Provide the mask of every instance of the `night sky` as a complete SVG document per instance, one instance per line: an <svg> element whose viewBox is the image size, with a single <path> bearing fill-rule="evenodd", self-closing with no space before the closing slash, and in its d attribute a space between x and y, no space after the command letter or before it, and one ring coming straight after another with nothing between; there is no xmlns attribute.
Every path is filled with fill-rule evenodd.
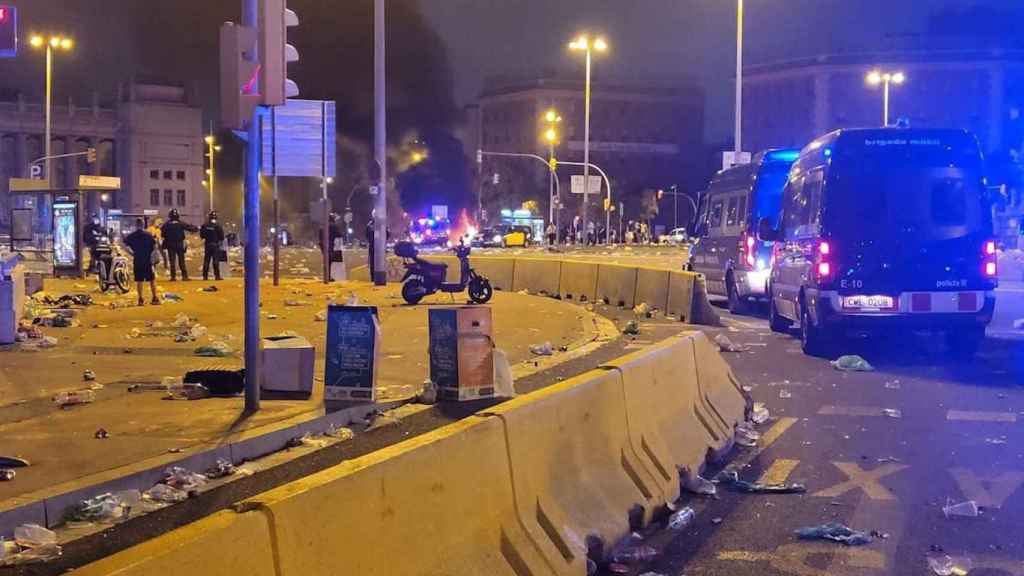
<svg viewBox="0 0 1024 576"><path fill-rule="evenodd" d="M526 75L555 71L582 74L582 63L565 49L565 43L579 30L603 31L613 48L595 64L595 76L639 81L691 78L703 85L708 95L708 140L725 140L730 132L735 0L417 0L392 0L389 38L395 82L393 96L397 123L447 124L454 118L452 105L469 104L479 92L486 78L503 75ZM133 73L197 82L205 102L216 102L216 34L220 21L239 17L239 0L14 0L21 10L22 29L50 29L74 33L79 45L74 54L62 57L58 63L58 94L87 93L94 88L111 95L117 83ZM979 27L984 35L1010 37L1006 27L1024 18L1019 0L747 0L747 62L751 64L835 52L929 47L944 42L929 34L934 16L944 10L957 16L952 21L970 35ZM293 39L303 56L296 73L305 97L335 97L361 133L369 105L371 0L293 0L290 4L303 20ZM23 42L23 54L15 61L0 61L0 96L21 88L35 98L41 91L41 56L32 54ZM992 17L989 11L1003 11L1011 17ZM975 43L979 40L958 38L953 43Z"/></svg>

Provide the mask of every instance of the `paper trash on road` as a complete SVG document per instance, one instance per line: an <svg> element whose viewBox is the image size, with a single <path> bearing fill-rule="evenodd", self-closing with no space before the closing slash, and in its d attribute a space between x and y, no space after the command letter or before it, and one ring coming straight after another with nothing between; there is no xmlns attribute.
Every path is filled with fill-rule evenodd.
<svg viewBox="0 0 1024 576"><path fill-rule="evenodd" d="M188 493L182 490L163 484L157 484L143 494L144 498L151 501L163 503L175 503L184 501L188 499Z"/></svg>
<svg viewBox="0 0 1024 576"><path fill-rule="evenodd" d="M751 414L751 421L755 424L759 425L767 422L770 418L770 413L763 402L755 402L753 406Z"/></svg>
<svg viewBox="0 0 1024 576"><path fill-rule="evenodd" d="M980 516L980 510L975 500L971 500L957 503L953 503L950 499L947 499L947 504L942 509L946 518L955 517L964 517L971 518Z"/></svg>
<svg viewBox="0 0 1024 576"><path fill-rule="evenodd" d="M753 483L739 479L738 474L735 470L725 470L718 475L716 479L721 484L729 486L742 493L757 494L798 494L806 492L806 485L799 483L767 484Z"/></svg>
<svg viewBox="0 0 1024 576"><path fill-rule="evenodd" d="M23 524L15 528L14 533L14 537L15 541L19 546L31 548L53 544L57 544L57 537L56 533L48 529L37 524Z"/></svg>
<svg viewBox="0 0 1024 576"><path fill-rule="evenodd" d="M711 481L697 474L687 474L684 483L684 488L689 492L700 495L709 496L715 496L717 492L717 486Z"/></svg>
<svg viewBox="0 0 1024 576"><path fill-rule="evenodd" d="M747 349L731 341L725 334L721 333L715 336L714 341L722 352L727 352L736 353L745 351Z"/></svg>
<svg viewBox="0 0 1024 576"><path fill-rule="evenodd" d="M683 530L692 524L695 518L695 511L690 507L684 507L684 508L672 514L669 518L667 525L670 530L677 531Z"/></svg>
<svg viewBox="0 0 1024 576"><path fill-rule="evenodd" d="M928 564L933 573L939 576L967 576L974 565L969 558L961 556L937 555L928 555L927 560Z"/></svg>
<svg viewBox="0 0 1024 576"><path fill-rule="evenodd" d="M70 407L75 405L91 403L95 401L95 392L89 388L85 390L79 390L63 392L59 393L53 397L53 402L60 407L65 408Z"/></svg>
<svg viewBox="0 0 1024 576"><path fill-rule="evenodd" d="M847 546L858 546L868 544L872 542L872 537L868 533L854 530L842 524L835 522L831 522L823 525L802 528L796 531L798 538L806 540L827 540L841 543Z"/></svg>
<svg viewBox="0 0 1024 576"><path fill-rule="evenodd" d="M536 355L549 356L553 354L553 347L551 342L546 342L539 344L530 346L530 352Z"/></svg>
<svg viewBox="0 0 1024 576"><path fill-rule="evenodd" d="M873 366L860 356L856 355L844 355L833 361L831 363L834 368L841 371L859 371L863 372L874 371Z"/></svg>
<svg viewBox="0 0 1024 576"><path fill-rule="evenodd" d="M216 341L206 345L195 348L194 353L196 356L207 357L225 357L232 354L233 350L229 345L222 341Z"/></svg>

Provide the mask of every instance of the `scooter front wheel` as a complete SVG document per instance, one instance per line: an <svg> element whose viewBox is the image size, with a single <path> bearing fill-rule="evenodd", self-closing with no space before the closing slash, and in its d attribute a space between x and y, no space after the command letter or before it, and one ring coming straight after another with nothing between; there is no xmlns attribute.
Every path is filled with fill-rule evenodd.
<svg viewBox="0 0 1024 576"><path fill-rule="evenodd" d="M414 278L405 282L402 287L402 297L409 305L416 305L428 294L425 286L422 281Z"/></svg>
<svg viewBox="0 0 1024 576"><path fill-rule="evenodd" d="M485 304L490 301L493 295L493 289L489 281L484 278L477 277L470 281L468 288L469 296L472 302L479 304Z"/></svg>
<svg viewBox="0 0 1024 576"><path fill-rule="evenodd" d="M130 290L130 285L128 275L126 269L123 267L117 267L113 273L113 278L114 282L121 293L126 295Z"/></svg>

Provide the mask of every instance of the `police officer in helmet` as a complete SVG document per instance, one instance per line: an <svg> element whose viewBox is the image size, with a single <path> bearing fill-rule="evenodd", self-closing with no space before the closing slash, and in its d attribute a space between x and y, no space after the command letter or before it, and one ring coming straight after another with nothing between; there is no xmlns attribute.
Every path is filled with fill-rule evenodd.
<svg viewBox="0 0 1024 576"><path fill-rule="evenodd" d="M216 281L221 279L219 264L219 257L221 249L221 244L225 238L225 234L222 226L218 220L218 215L215 211L211 211L208 216L207 222L200 228L200 236L204 243L203 279L207 281L209 274L209 270L212 265Z"/></svg>
<svg viewBox="0 0 1024 576"><path fill-rule="evenodd" d="M161 229L163 240L163 246L169 253L171 281L176 281L177 268L180 268L182 280L189 280L185 262L186 242L186 232L196 230L191 225L181 222L179 212L175 209L170 209L168 217L168 221L164 223Z"/></svg>

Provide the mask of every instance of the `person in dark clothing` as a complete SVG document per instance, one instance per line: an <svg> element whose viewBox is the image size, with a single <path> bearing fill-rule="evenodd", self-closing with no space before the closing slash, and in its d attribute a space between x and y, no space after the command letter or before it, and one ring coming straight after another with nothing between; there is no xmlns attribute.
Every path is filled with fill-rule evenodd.
<svg viewBox="0 0 1024 576"><path fill-rule="evenodd" d="M207 222L200 228L200 236L204 243L203 279L208 280L210 266L213 266L214 274L217 281L221 280L219 261L219 256L221 248L221 244L225 238L225 234L222 226L218 221L218 216L215 211L211 211L208 216Z"/></svg>
<svg viewBox="0 0 1024 576"><path fill-rule="evenodd" d="M137 285L138 305L142 307L145 303L143 295L143 283L149 282L152 299L150 304L159 305L160 301L157 295L155 277L153 266L153 254L157 247L154 237L146 230L145 221L139 217L136 221L136 230L127 236L124 240L125 245L129 248L133 256L133 264L134 278Z"/></svg>
<svg viewBox="0 0 1024 576"><path fill-rule="evenodd" d="M186 281L189 279L185 261L186 243L185 238L190 226L180 221L180 215L176 209L172 209L169 213L168 220L161 228L163 239L163 248L167 250L170 262L171 281L176 281L176 267L180 268L182 279Z"/></svg>
<svg viewBox="0 0 1024 576"><path fill-rule="evenodd" d="M83 241L86 247L88 247L90 252L90 260L87 272L95 272L99 261L96 252L96 248L99 243L100 237L106 236L106 231L102 225L98 214L93 213L90 222L83 228Z"/></svg>

